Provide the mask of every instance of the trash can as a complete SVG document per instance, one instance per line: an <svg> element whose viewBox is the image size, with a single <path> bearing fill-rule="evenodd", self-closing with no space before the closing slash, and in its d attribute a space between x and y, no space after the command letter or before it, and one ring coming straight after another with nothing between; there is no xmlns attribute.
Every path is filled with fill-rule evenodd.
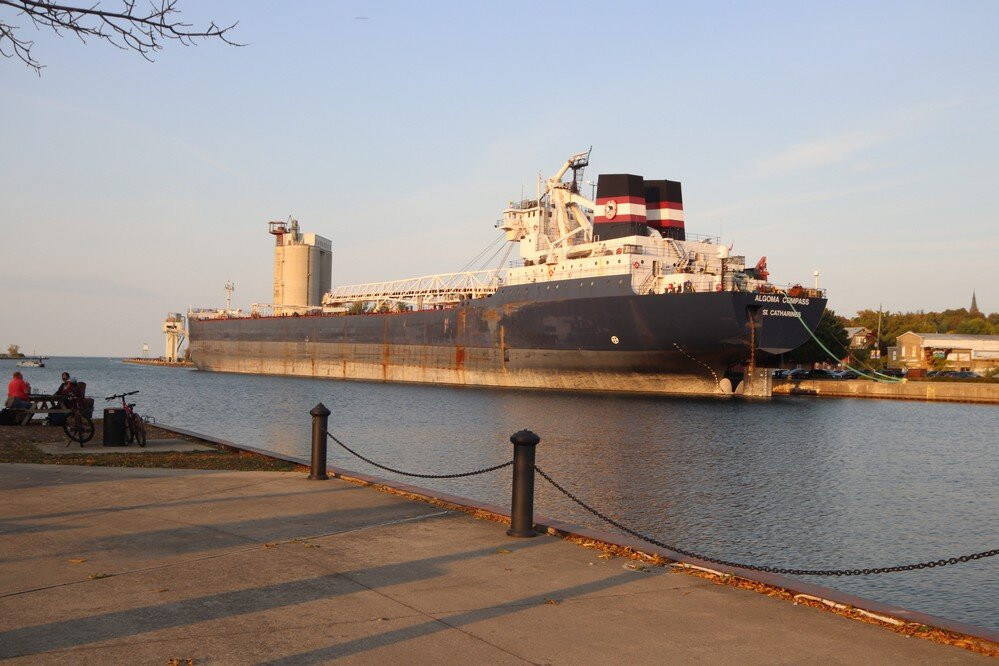
<svg viewBox="0 0 999 666"><path fill-rule="evenodd" d="M126 416L124 408L108 408L104 410L103 419L103 446L126 446Z"/></svg>

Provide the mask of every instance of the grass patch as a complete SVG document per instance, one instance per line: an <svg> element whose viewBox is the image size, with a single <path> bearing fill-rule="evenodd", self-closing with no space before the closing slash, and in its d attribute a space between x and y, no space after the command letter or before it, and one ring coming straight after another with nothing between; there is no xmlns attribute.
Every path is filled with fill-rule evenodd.
<svg viewBox="0 0 999 666"><path fill-rule="evenodd" d="M58 455L44 453L35 445L68 441L61 428L37 424L0 427L0 463L23 463L123 467L191 469L249 471L291 471L305 469L296 464L250 452L234 452L216 448L210 443L193 437L181 436L148 424L147 429L149 439L178 439L212 447L213 451L177 452L146 452L134 445L128 447L128 452L95 453L102 448L103 431L101 419L95 419L95 436L83 448L75 443L66 448L73 453Z"/></svg>

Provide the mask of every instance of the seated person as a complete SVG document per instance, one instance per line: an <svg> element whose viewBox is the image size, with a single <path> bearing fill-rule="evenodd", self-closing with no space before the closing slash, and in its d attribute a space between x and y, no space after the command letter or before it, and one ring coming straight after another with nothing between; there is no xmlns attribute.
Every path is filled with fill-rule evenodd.
<svg viewBox="0 0 999 666"><path fill-rule="evenodd" d="M67 398L67 403L72 404L80 400L84 397L84 384L80 383L75 377L70 377L67 383L67 389L62 395Z"/></svg>
<svg viewBox="0 0 999 666"><path fill-rule="evenodd" d="M61 380L62 382L57 390L53 395L66 395L70 388L70 376L68 372L63 372L61 376Z"/></svg>
<svg viewBox="0 0 999 666"><path fill-rule="evenodd" d="M29 400L29 396L31 389L30 385L25 381L21 372L15 371L12 379L8 385L8 394L6 406L12 409L28 409L32 406Z"/></svg>

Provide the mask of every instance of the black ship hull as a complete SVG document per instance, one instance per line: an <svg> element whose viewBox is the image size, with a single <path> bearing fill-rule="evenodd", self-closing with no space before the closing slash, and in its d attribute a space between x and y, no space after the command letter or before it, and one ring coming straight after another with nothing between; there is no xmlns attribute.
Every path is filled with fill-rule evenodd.
<svg viewBox="0 0 999 666"><path fill-rule="evenodd" d="M188 326L192 361L202 370L422 383L650 393L770 395L769 372L733 376L732 368L774 365L773 358L802 344L817 324L826 303L822 298L790 298L783 294L728 291L637 296L619 275L583 281L560 281L503 287L488 298L469 300L449 309L378 314L191 319Z"/></svg>

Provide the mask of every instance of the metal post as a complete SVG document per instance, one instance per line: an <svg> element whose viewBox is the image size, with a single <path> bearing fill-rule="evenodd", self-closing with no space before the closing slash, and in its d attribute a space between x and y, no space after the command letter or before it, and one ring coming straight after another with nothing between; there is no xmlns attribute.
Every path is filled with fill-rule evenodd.
<svg viewBox="0 0 999 666"><path fill-rule="evenodd" d="M310 412L313 418L312 427L312 447L311 470L308 480L325 480L329 478L327 472L327 437L328 417L332 412L320 402Z"/></svg>
<svg viewBox="0 0 999 666"><path fill-rule="evenodd" d="M530 538L538 535L534 530L533 511L534 506L535 448L540 441L540 437L529 430L522 430L509 437L514 446L514 455L511 512L511 528L506 532L511 537Z"/></svg>

